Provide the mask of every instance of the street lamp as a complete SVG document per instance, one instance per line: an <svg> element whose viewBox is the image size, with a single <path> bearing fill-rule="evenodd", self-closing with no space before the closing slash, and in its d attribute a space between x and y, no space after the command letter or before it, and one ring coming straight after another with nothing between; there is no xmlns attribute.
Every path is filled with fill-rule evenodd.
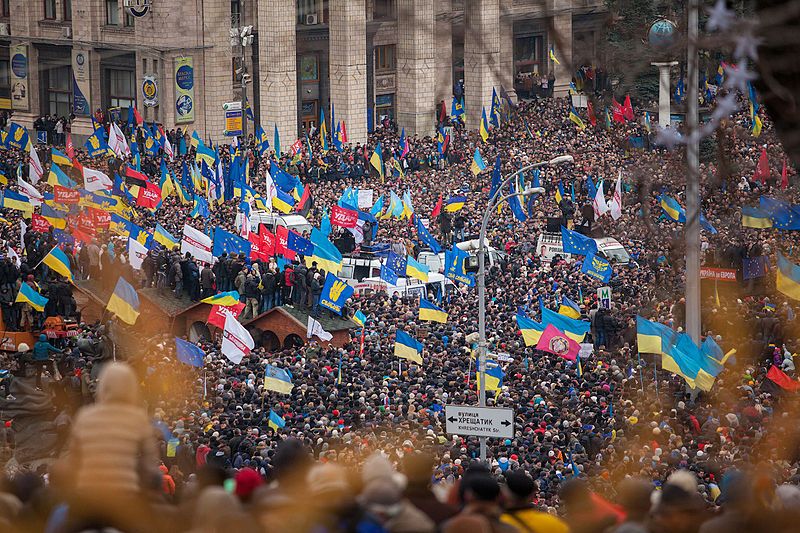
<svg viewBox="0 0 800 533"><path fill-rule="evenodd" d="M514 196L527 196L538 193L543 193L544 189L540 187L526 189L522 191L500 196L501 191L519 175L533 169L549 165L554 166L573 162L574 158L570 155L561 155L546 161L538 162L519 169L503 181L489 200L488 204L483 216L480 230L478 252L479 269L477 275L478 297L479 304L478 327L479 339L478 344L481 379L479 385L479 407L486 407L485 373L487 349L486 336L485 311L485 244L488 221L491 213L498 204ZM480 437L481 460L486 462L487 456L486 437Z"/></svg>
<svg viewBox="0 0 800 533"><path fill-rule="evenodd" d="M245 55L246 47L252 45L254 39L253 30L253 26L249 25L238 28L230 28L231 46L239 46L240 50L240 68L236 69L236 75L240 76L241 86L242 126L242 132L243 142L246 146L247 136L247 85L251 80L251 75L247 73L246 59Z"/></svg>

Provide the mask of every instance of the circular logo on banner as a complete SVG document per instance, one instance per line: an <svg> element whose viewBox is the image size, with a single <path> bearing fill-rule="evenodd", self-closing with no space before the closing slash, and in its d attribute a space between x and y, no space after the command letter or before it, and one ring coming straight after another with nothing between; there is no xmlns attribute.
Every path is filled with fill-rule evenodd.
<svg viewBox="0 0 800 533"><path fill-rule="evenodd" d="M552 352L556 354L561 356L566 355L569 351L569 344L568 340L562 337L556 336L551 338L549 342L549 347Z"/></svg>
<svg viewBox="0 0 800 533"><path fill-rule="evenodd" d="M151 6L151 0L126 0L124 4L127 9L128 13L134 17L140 18L144 16L148 13Z"/></svg>
<svg viewBox="0 0 800 533"><path fill-rule="evenodd" d="M192 112L193 104L192 98L188 95L184 94L177 98L176 103L176 110L177 114L183 117L188 115Z"/></svg>
<svg viewBox="0 0 800 533"><path fill-rule="evenodd" d="M156 80L153 76L144 76L142 86L143 102L145 106L150 107L156 106L158 103L158 88Z"/></svg>
<svg viewBox="0 0 800 533"><path fill-rule="evenodd" d="M193 87L193 67L188 65L184 65L179 67L175 75L176 83L179 88L183 90L191 90Z"/></svg>
<svg viewBox="0 0 800 533"><path fill-rule="evenodd" d="M11 60L11 65L12 71L17 78L26 78L28 70L28 61L27 57L23 54L18 53L13 56Z"/></svg>
<svg viewBox="0 0 800 533"><path fill-rule="evenodd" d="M76 55L76 61L77 65L82 66L84 65L85 61L85 57L83 53L79 53L77 54Z"/></svg>

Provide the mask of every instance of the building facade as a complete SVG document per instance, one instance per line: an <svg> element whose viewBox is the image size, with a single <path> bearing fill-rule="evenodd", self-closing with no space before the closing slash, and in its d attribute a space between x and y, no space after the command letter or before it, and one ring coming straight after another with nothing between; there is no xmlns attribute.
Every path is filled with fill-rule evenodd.
<svg viewBox="0 0 800 533"><path fill-rule="evenodd" d="M529 76L555 76L555 95L566 93L575 67L599 64L598 41L604 37L606 12L602 0L193 0L0 0L0 109L13 109L14 120L29 126L42 114L74 115L73 132L78 135L91 133L90 115L99 108L127 118L128 107L135 104L145 121L196 130L206 138L222 140L226 126L223 103L242 100L243 88L256 120L270 134L276 126L286 147L305 130L318 125L321 109L329 120L345 121L349 142L364 142L372 125L389 116L410 134L433 134L438 104L449 106L454 92L463 93L468 127L477 127L481 107L490 107L493 88L503 87L513 96ZM253 41L244 45L238 36L245 27L252 27ZM551 47L559 63L550 60Z"/></svg>

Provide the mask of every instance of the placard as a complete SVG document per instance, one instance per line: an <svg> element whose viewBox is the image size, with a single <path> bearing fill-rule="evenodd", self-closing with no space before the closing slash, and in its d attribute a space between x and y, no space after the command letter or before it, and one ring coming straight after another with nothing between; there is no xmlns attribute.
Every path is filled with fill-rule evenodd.
<svg viewBox="0 0 800 533"><path fill-rule="evenodd" d="M176 113L175 123L179 123L194 122L194 88L195 82L194 78L193 57L181 57L175 59L175 83L176 99L175 101Z"/></svg>

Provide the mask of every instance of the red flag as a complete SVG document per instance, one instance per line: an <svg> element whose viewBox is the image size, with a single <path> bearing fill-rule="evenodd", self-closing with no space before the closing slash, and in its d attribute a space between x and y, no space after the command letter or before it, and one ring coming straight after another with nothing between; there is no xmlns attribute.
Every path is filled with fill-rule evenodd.
<svg viewBox="0 0 800 533"><path fill-rule="evenodd" d="M441 101L440 110L440 114L439 121L440 123L444 123L446 119L446 106L443 101L442 103Z"/></svg>
<svg viewBox="0 0 800 533"><path fill-rule="evenodd" d="M800 390L800 382L794 380L776 366L772 365L767 373L766 377L784 390L795 392Z"/></svg>
<svg viewBox="0 0 800 533"><path fill-rule="evenodd" d="M761 181L762 184L765 184L769 175L769 162L767 153L765 148L763 148L753 176L753 181Z"/></svg>
<svg viewBox="0 0 800 533"><path fill-rule="evenodd" d="M143 119L138 110L136 107L133 107L133 111L135 120L137 126L141 126L143 123Z"/></svg>
<svg viewBox="0 0 800 533"><path fill-rule="evenodd" d="M587 112L589 120L592 125L592 126L596 126L597 121L592 102L588 101L590 102L587 102Z"/></svg>
<svg viewBox="0 0 800 533"><path fill-rule="evenodd" d="M274 253L274 237L268 242L262 237L252 232L248 235L248 239L251 244L250 260L260 260L266 262L268 262L270 258Z"/></svg>
<svg viewBox="0 0 800 533"><path fill-rule="evenodd" d="M341 122L341 141L344 143L348 142L347 132L346 127L345 121L343 119Z"/></svg>
<svg viewBox="0 0 800 533"><path fill-rule="evenodd" d="M87 208L87 211L95 227L101 229L105 229L109 228L111 220L111 214L106 211L94 208Z"/></svg>
<svg viewBox="0 0 800 533"><path fill-rule="evenodd" d="M624 123L625 121L624 113L625 113L622 105L613 98L613 119L615 122Z"/></svg>
<svg viewBox="0 0 800 533"><path fill-rule="evenodd" d="M301 139L297 139L290 147L290 156L294 156L301 151L302 147L302 143L303 144Z"/></svg>
<svg viewBox="0 0 800 533"><path fill-rule="evenodd" d="M634 120L634 113L631 102L630 96L626 95L624 102L624 106L623 110L624 118L628 120Z"/></svg>
<svg viewBox="0 0 800 533"><path fill-rule="evenodd" d="M74 159L75 157L74 145L73 144L70 131L68 132L66 136L66 147L65 149L66 153L70 159Z"/></svg>
<svg viewBox="0 0 800 533"><path fill-rule="evenodd" d="M580 350L580 345L575 341L567 336L550 323L544 330L535 349L552 353L570 361L575 361Z"/></svg>
<svg viewBox="0 0 800 533"><path fill-rule="evenodd" d="M265 251L271 256L276 254L276 247L277 239L276 235L272 233L262 224L259 229L259 235L263 240Z"/></svg>
<svg viewBox="0 0 800 533"><path fill-rule="evenodd" d="M335 205L331 207L330 220L332 225L348 228L352 228L356 226L358 221L358 212Z"/></svg>
<svg viewBox="0 0 800 533"><path fill-rule="evenodd" d="M80 192L77 190L75 190L58 185L54 185L54 202L62 204L78 204L80 200Z"/></svg>
<svg viewBox="0 0 800 533"><path fill-rule="evenodd" d="M289 260L294 261L296 253L288 248L288 236L289 230L284 226L277 226L276 231L276 235L275 254L282 255Z"/></svg>
<svg viewBox="0 0 800 533"><path fill-rule="evenodd" d="M786 163L786 159L784 157L781 175L781 189L785 190L788 186L788 176Z"/></svg>
<svg viewBox="0 0 800 533"><path fill-rule="evenodd" d="M73 235L78 239L77 233L84 233L87 235L94 236L96 232L93 219L88 213L81 213L77 215L76 226L76 231L73 231Z"/></svg>
<svg viewBox="0 0 800 533"><path fill-rule="evenodd" d="M242 303L237 303L236 305L230 306L213 305L209 314L207 321L208 324L216 326L221 329L224 329L225 323L225 318L226 314L225 311L228 311L234 315L237 319L246 305Z"/></svg>
<svg viewBox="0 0 800 533"><path fill-rule="evenodd" d="M440 193L439 199L435 205L431 214L431 219L433 219L437 217L441 212L443 204L443 200L442 193Z"/></svg>
<svg viewBox="0 0 800 533"><path fill-rule="evenodd" d="M72 166L75 171L79 173L79 175L83 176L83 167L79 161L75 157L71 157Z"/></svg>
<svg viewBox="0 0 800 533"><path fill-rule="evenodd" d="M145 187L141 187L137 199L137 205L145 208L154 209L156 208L161 200L161 189L156 184L148 182Z"/></svg>
<svg viewBox="0 0 800 533"><path fill-rule="evenodd" d="M295 206L295 211L300 212L304 207L310 197L310 185L306 184L303 194L300 199Z"/></svg>
<svg viewBox="0 0 800 533"><path fill-rule="evenodd" d="M42 233L46 233L49 229L51 225L46 219L39 214L35 213L32 213L31 219L31 223L30 230Z"/></svg>

